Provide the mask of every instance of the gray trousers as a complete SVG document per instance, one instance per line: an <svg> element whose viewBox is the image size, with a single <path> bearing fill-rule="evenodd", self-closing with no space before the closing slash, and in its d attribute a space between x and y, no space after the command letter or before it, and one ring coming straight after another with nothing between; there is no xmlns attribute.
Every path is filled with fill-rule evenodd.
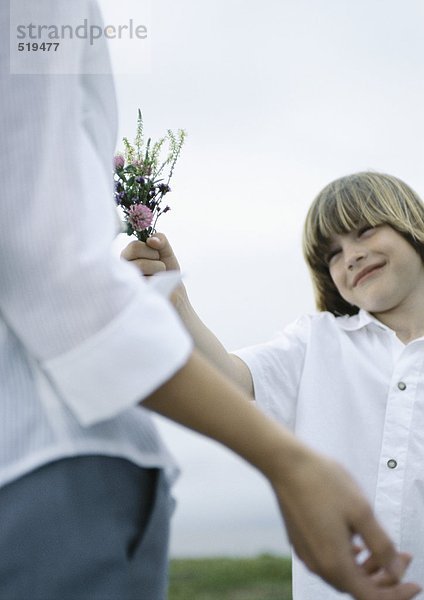
<svg viewBox="0 0 424 600"><path fill-rule="evenodd" d="M162 472L156 469L143 469L124 459L99 456L82 456L57 461L44 466L0 489L0 600L161 600L166 599L169 527L171 503L168 487Z"/></svg>

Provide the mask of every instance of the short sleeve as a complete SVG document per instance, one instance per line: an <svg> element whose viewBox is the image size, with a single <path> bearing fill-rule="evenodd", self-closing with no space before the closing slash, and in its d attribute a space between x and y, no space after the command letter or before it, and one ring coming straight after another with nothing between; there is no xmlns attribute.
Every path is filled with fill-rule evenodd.
<svg viewBox="0 0 424 600"><path fill-rule="evenodd" d="M305 315L289 326L281 333L272 340L266 343L248 347L233 352L245 362L249 369L253 379L255 399L259 407L270 416L293 430L295 424L296 406L301 380L310 328L310 319Z"/></svg>

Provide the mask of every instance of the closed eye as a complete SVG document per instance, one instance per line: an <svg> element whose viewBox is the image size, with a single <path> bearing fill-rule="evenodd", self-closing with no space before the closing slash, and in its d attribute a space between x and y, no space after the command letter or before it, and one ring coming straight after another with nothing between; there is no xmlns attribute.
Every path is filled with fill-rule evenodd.
<svg viewBox="0 0 424 600"><path fill-rule="evenodd" d="M329 263L341 252L341 248L335 248L328 252L326 259L327 264L331 264Z"/></svg>
<svg viewBox="0 0 424 600"><path fill-rule="evenodd" d="M358 237L362 236L364 234L369 231L371 231L375 229L376 228L370 225L364 225L364 226L358 229Z"/></svg>

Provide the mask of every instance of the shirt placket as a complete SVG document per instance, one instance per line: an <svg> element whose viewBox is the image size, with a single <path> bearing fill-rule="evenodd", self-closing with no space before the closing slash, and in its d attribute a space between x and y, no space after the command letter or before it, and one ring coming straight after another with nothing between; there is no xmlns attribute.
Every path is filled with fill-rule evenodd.
<svg viewBox="0 0 424 600"><path fill-rule="evenodd" d="M414 405L416 397L419 371L422 360L413 344L405 348L395 362L387 398L386 412L379 466L375 500L375 511L397 545L400 545L401 533L402 502L407 464L407 457Z"/></svg>

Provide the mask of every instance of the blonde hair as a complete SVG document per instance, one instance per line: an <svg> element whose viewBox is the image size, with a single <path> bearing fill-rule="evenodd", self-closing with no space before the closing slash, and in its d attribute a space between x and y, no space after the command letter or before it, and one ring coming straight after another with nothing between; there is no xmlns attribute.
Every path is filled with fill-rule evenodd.
<svg viewBox="0 0 424 600"><path fill-rule="evenodd" d="M303 250L312 278L317 308L321 311L329 311L336 315L356 314L359 309L345 301L338 292L331 278L326 258L332 236L349 232L363 225L378 226L386 223L401 234L416 250L424 262L424 206L420 198L407 184L395 177L375 172L361 172L335 180L327 185L314 200L307 214L303 235Z"/></svg>

